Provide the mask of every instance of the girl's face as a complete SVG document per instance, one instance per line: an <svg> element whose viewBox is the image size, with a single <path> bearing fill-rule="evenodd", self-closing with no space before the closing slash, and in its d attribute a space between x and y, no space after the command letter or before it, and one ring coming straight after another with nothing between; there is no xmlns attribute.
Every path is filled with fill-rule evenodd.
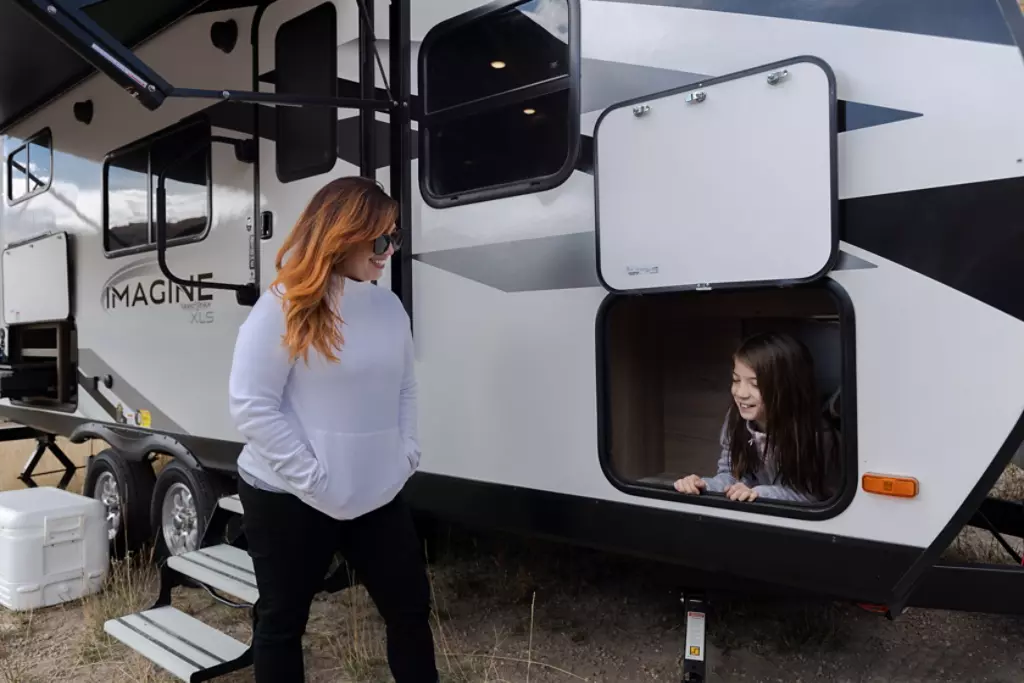
<svg viewBox="0 0 1024 683"><path fill-rule="evenodd" d="M738 359L734 359L734 364L731 393L742 418L756 423L763 426L765 419L765 409L761 394L759 389L755 372L747 365Z"/></svg>

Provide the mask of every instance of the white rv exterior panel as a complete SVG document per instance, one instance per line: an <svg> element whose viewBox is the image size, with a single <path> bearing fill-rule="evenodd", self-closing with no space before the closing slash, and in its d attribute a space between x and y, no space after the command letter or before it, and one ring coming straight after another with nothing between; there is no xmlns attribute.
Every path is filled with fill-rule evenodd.
<svg viewBox="0 0 1024 683"><path fill-rule="evenodd" d="M729 75L716 82L607 109L595 128L597 232L600 273L607 287L616 290L682 288L728 284L811 280L825 271L835 248L834 82L826 66L815 61L795 61Z"/></svg>
<svg viewBox="0 0 1024 683"><path fill-rule="evenodd" d="M66 319L70 312L68 245L65 233L56 233L4 250L2 262L4 321L8 324L32 323Z"/></svg>

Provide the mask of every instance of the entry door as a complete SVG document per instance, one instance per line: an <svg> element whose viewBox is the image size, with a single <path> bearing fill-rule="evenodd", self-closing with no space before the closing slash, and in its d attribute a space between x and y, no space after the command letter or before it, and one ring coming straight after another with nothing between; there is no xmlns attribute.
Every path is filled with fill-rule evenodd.
<svg viewBox="0 0 1024 683"><path fill-rule="evenodd" d="M598 268L601 281L611 290L663 290L787 284L813 280L830 269L838 250L836 154L836 98L834 77L827 63L804 56L615 105L603 113L595 129L595 181Z"/></svg>

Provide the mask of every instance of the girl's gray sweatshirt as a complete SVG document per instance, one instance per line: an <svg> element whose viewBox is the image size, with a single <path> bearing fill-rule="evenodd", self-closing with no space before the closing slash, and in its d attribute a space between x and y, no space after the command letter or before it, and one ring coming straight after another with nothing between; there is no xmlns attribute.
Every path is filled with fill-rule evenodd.
<svg viewBox="0 0 1024 683"><path fill-rule="evenodd" d="M739 481L755 491L759 498L775 499L796 502L813 503L828 499L838 488L838 472L833 468L826 470L826 495L821 499L778 483L779 475L777 460L773 457L765 457L766 434L757 429L749 420L746 424L751 443L755 444L760 456L761 466L751 475L745 475L739 480L732 475L731 458L729 446L728 417L721 428L719 441L722 449L717 466L716 476L702 478L707 485L707 491L720 493ZM829 429L822 429L822 445L827 452L833 445L834 433Z"/></svg>

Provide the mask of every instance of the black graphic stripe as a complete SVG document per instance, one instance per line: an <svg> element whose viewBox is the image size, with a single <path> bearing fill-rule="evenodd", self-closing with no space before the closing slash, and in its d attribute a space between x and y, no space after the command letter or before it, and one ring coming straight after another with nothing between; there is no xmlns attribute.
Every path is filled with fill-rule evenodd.
<svg viewBox="0 0 1024 683"><path fill-rule="evenodd" d="M893 31L1000 44L1014 44L999 4L1000 0L802 0L594 0L599 1L717 11Z"/></svg>
<svg viewBox="0 0 1024 683"><path fill-rule="evenodd" d="M195 661L184 654L170 647L165 643L160 641L129 622L124 617L120 617L116 621L153 644L199 671L202 671L205 667Z"/></svg>
<svg viewBox="0 0 1024 683"><path fill-rule="evenodd" d="M88 375L80 367L78 373L79 387L82 389L92 398L111 419L116 419L116 410L114 406L100 391L97 385L97 378Z"/></svg>
<svg viewBox="0 0 1024 683"><path fill-rule="evenodd" d="M155 621L144 613L139 613L136 616L144 621L152 627L184 643L208 657L220 663L224 663L228 660L204 648L192 641Z"/></svg>
<svg viewBox="0 0 1024 683"><path fill-rule="evenodd" d="M840 202L842 238L852 244L941 282L1018 319L1024 320L1024 298L1021 294L1020 274L1024 272L1024 213L1019 209L1024 192L1024 177L1006 179L847 199Z"/></svg>
<svg viewBox="0 0 1024 683"><path fill-rule="evenodd" d="M242 8L255 7L260 4L259 0L208 0L191 13L194 14L204 14Z"/></svg>
<svg viewBox="0 0 1024 683"><path fill-rule="evenodd" d="M195 556L184 557L184 560L201 568L231 580L253 589L258 590L254 575L246 570L241 570L254 577L252 580L244 579L216 567L211 566L203 562L198 561Z"/></svg>

